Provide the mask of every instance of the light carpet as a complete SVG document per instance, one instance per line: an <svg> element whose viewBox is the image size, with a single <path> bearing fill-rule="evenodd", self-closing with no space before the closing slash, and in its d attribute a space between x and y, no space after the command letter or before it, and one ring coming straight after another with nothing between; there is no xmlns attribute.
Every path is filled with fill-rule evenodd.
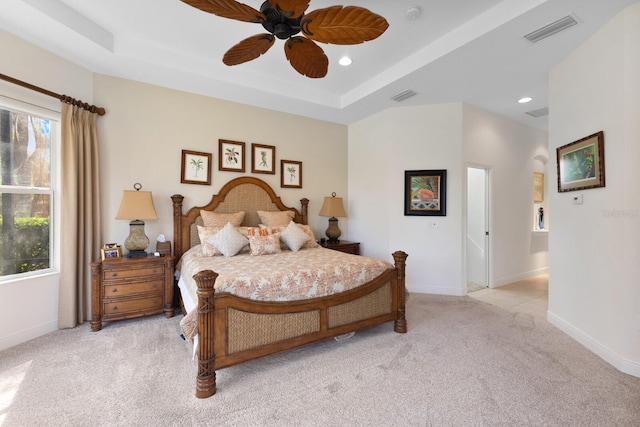
<svg viewBox="0 0 640 427"><path fill-rule="evenodd" d="M0 426L338 426L640 426L640 379L621 373L547 322L543 317L511 312L470 298L411 294L407 307L409 333L395 334L391 323L358 332L353 338L342 341L329 340L217 372L218 394L204 401L194 397L196 367L189 344L178 337L180 316L168 320L163 315L106 324L101 332L90 332L89 323L71 330L61 330L0 352Z"/></svg>

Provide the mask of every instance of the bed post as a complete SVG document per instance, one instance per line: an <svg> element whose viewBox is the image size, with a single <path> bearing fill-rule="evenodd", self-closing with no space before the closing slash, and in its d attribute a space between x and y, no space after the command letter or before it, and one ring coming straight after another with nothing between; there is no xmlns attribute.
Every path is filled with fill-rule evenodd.
<svg viewBox="0 0 640 427"><path fill-rule="evenodd" d="M302 223L306 225L308 225L308 209L309 199L303 197L300 201L301 205L301 209Z"/></svg>
<svg viewBox="0 0 640 427"><path fill-rule="evenodd" d="M197 352L198 360L198 370L196 384L196 398L206 398L216 394L215 356L214 349L214 323L215 313L214 290L214 284L218 274L210 270L205 270L195 274L193 277L197 284L197 288L198 304L197 308L198 346Z"/></svg>
<svg viewBox="0 0 640 427"><path fill-rule="evenodd" d="M174 254L176 262L181 257L182 253L182 229L181 225L182 217L182 204L184 197L181 195L176 194L171 197L173 204L173 213L174 225L173 229L174 231L173 236Z"/></svg>
<svg viewBox="0 0 640 427"><path fill-rule="evenodd" d="M392 254L393 256L397 273L397 294L398 306L397 317L394 323L394 331L398 333L407 333L407 324L405 316L405 304L406 300L405 291L405 267L408 254L402 251L397 251Z"/></svg>

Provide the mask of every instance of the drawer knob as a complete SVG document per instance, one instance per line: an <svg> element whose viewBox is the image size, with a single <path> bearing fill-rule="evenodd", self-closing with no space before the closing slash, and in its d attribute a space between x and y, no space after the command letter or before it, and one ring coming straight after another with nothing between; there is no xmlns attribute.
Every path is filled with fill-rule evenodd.
<svg viewBox="0 0 640 427"><path fill-rule="evenodd" d="M112 293L115 293L119 290L117 288L113 288Z"/></svg>

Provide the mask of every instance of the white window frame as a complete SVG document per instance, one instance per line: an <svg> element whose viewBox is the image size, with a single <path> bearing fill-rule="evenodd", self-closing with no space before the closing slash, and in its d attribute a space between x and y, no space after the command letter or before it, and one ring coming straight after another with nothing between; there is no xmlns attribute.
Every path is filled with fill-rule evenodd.
<svg viewBox="0 0 640 427"><path fill-rule="evenodd" d="M56 190L61 184L61 177L58 172L58 163L61 151L61 117L59 101L55 104L36 96L36 101L42 105L34 104L32 98L24 101L2 94L0 98L0 108L47 119L55 123L50 128L52 141L50 149L50 188L4 185L0 185L0 192L18 194L44 194L49 195L50 201L49 224L49 268L22 273L18 273L0 277L0 283L11 282L33 277L37 277L59 272L59 240L60 232L57 219L61 211L55 196ZM43 105L57 105L58 110L53 109ZM0 89L4 89L1 85Z"/></svg>

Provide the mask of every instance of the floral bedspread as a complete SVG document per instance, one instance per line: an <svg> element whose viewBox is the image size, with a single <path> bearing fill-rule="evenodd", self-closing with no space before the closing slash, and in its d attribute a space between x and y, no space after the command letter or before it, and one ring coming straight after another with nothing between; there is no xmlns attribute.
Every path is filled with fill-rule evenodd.
<svg viewBox="0 0 640 427"><path fill-rule="evenodd" d="M341 252L320 247L303 249L296 252L286 251L274 255L252 256L247 253L243 253L227 258L223 256L203 256L199 245L192 248L182 256L180 264L181 275L193 300L197 301L197 287L193 275L200 271L209 269L218 273L215 285L215 293L226 292L248 299L266 301L286 301L301 300L330 295L352 289L372 280L388 269L393 268L391 263L380 260ZM185 335L190 338L196 333L194 326L195 315L194 310L180 322Z"/></svg>

